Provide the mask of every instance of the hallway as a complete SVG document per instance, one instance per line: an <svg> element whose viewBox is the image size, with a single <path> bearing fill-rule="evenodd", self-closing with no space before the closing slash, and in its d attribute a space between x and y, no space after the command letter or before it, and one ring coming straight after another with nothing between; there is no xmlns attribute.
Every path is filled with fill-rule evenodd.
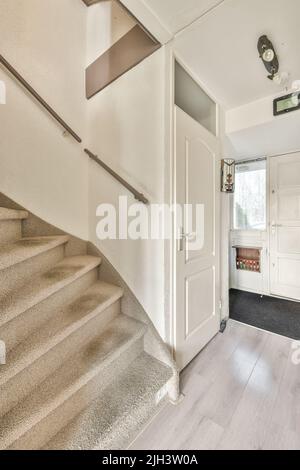
<svg viewBox="0 0 300 470"><path fill-rule="evenodd" d="M219 334L185 370L182 375L182 387L185 398L179 406L167 405L133 444L131 449L198 450L231 449L237 450L242 449L300 449L300 364L295 365L291 359L299 359L300 354L294 349L292 340L247 326L231 320L224 335Z"/></svg>

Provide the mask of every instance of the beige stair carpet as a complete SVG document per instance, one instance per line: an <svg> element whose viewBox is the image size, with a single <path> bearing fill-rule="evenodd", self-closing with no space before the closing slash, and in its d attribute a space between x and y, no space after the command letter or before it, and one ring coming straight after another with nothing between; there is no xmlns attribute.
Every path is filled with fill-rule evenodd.
<svg viewBox="0 0 300 470"><path fill-rule="evenodd" d="M122 313L123 288L100 280L101 258L72 252L72 256L67 256L67 248L73 237L62 234L45 236L23 237L23 224L30 215L26 211L0 207L0 340L5 341L7 350L7 363L0 367L0 449L105 449L126 448L134 437L155 411L166 389L166 384L172 376L172 369L144 352L144 338L149 326Z"/></svg>
<svg viewBox="0 0 300 470"><path fill-rule="evenodd" d="M18 211L10 209L0 207L0 244L4 244L15 241L21 238L21 224L20 222L28 217L28 213L25 211Z"/></svg>

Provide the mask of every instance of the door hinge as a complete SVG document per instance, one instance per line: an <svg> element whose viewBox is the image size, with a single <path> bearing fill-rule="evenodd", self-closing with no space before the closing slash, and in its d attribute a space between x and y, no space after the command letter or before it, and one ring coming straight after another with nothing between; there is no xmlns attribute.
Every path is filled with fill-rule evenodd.
<svg viewBox="0 0 300 470"><path fill-rule="evenodd" d="M227 321L228 320L224 319L221 321L220 328L220 333L224 333L225 329L226 330L227 325Z"/></svg>

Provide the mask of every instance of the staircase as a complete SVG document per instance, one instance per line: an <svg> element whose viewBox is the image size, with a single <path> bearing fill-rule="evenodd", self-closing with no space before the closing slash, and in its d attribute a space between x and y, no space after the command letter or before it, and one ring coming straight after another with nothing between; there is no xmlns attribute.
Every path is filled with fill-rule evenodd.
<svg viewBox="0 0 300 470"><path fill-rule="evenodd" d="M7 350L6 365L0 366L0 449L124 449L156 410L165 386L172 376L172 369L145 352L143 340L150 326L121 313L123 288L99 280L101 258L80 253L71 255L68 249L71 239L67 234L25 237L23 225L29 215L26 211L4 208L0 208L0 340L5 341Z"/></svg>

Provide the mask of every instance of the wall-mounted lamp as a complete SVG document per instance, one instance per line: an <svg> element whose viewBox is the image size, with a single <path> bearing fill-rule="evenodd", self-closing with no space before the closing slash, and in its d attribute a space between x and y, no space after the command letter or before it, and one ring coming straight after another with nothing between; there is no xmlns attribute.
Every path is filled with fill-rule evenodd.
<svg viewBox="0 0 300 470"><path fill-rule="evenodd" d="M221 191L227 193L234 193L235 185L235 160L233 159L223 159L221 162Z"/></svg>
<svg viewBox="0 0 300 470"><path fill-rule="evenodd" d="M259 55L263 62L269 74L268 79L273 80L278 75L279 71L279 63L277 55L273 45L266 35L264 35L259 38L258 43L258 49Z"/></svg>

